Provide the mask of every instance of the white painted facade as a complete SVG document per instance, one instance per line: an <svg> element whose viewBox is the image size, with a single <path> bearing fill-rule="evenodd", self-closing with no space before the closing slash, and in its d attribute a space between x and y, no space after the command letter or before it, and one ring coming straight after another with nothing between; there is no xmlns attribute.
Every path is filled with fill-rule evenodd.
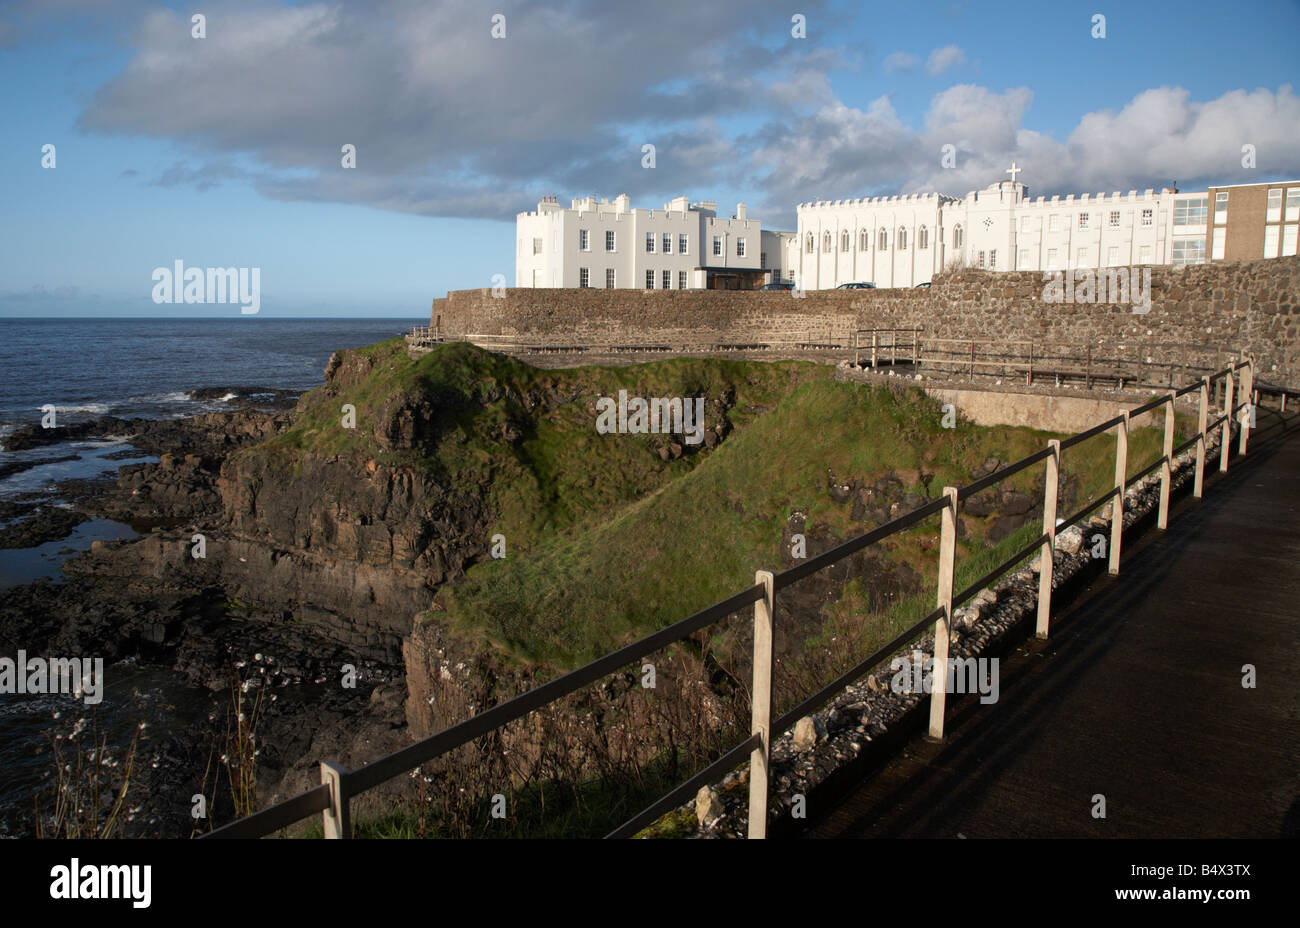
<svg viewBox="0 0 1300 928"><path fill-rule="evenodd" d="M758 273L765 259L777 270L785 253L780 238L794 233L763 232L758 220L748 218L745 204L738 204L735 217L718 218L716 201L689 202L687 197L674 198L660 210L631 208L626 194L612 201L590 197L572 200L567 210L552 197L539 202L537 210L517 215L516 287L610 288L623 289L701 289L708 286L710 277L743 271Z"/></svg>
<svg viewBox="0 0 1300 928"><path fill-rule="evenodd" d="M1029 198L1027 186L1013 179L1000 181L958 199L937 193L804 203L797 206L797 250L789 262L802 289L830 289L849 282L870 282L881 288L918 286L951 264L993 270L1058 270L1115 266L1202 263L1210 256L1206 241L1207 193L1177 193L1171 190Z"/></svg>

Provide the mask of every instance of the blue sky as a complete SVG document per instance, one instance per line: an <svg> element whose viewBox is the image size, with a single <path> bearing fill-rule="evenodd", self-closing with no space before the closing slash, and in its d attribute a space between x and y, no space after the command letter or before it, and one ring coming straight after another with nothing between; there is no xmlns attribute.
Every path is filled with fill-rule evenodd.
<svg viewBox="0 0 1300 928"><path fill-rule="evenodd" d="M154 305L152 271L181 259L188 266L261 268L261 315L427 316L430 299L452 289L490 286L495 273L513 284L514 213L533 207L540 195L631 194L635 205L658 206L676 194L718 201L723 212L741 200L770 227L791 228L801 200L937 190L956 195L992 182L1016 159L1033 196L1300 177L1300 105L1295 94L1300 3L1255 3L1245 16L1219 4L932 3L620 2L500 3L387 1L284 4L257 0L203 3L207 37L191 36L191 8L120 0L0 1L0 57L5 143L0 149L0 315L240 315L237 305ZM344 143L357 145L357 169L343 170L339 152ZM940 168L941 145L957 146L957 169ZM1257 167L1241 167L1241 145L1256 145ZM656 169L640 166L644 143L656 144ZM506 15L506 37L492 39L490 16ZM57 167L41 168L42 145L56 145ZM791 36L793 13L806 16L806 39ZM1105 38L1094 38L1092 16L1105 14Z"/></svg>

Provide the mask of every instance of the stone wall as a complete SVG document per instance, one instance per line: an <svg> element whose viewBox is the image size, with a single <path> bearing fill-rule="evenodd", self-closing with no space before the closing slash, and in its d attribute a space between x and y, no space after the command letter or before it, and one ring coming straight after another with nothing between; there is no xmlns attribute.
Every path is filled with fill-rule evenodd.
<svg viewBox="0 0 1300 928"><path fill-rule="evenodd" d="M789 292L509 289L503 298L493 298L489 290L455 291L434 302L431 323L450 336L508 336L553 344L688 346L839 339L849 344L856 328L921 327L928 336L946 338L1023 339L1051 345L1093 345L1102 355L1123 346L1126 351L1148 352L1176 362L1199 366L1207 354L1245 350L1256 353L1259 381L1300 388L1300 256L1245 262L1219 263L1181 268L1151 267L1150 312L1138 314L1127 304L1045 302L1042 272L990 272L966 270L937 277L930 288L863 291L809 291L800 298Z"/></svg>

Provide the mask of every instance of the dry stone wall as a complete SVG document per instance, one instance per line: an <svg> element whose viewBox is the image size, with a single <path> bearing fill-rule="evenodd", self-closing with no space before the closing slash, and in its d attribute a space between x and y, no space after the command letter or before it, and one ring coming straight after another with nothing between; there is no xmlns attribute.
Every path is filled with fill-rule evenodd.
<svg viewBox="0 0 1300 928"><path fill-rule="evenodd" d="M1149 312L1137 314L1131 304L1045 301L1046 276L1040 272L991 272L965 270L937 277L930 288L863 291L808 291L800 298L788 292L537 289L507 289L504 297L494 298L489 290L455 291L434 302L431 323L450 336L507 336L550 344L687 346L706 344L741 344L838 339L850 342L854 329L921 327L928 336L944 338L1021 339L1056 345L1091 345L1099 349L1149 350L1175 362L1197 365L1217 350L1255 352L1259 380L1300 389L1300 256L1246 262L1218 263L1181 268L1151 267Z"/></svg>

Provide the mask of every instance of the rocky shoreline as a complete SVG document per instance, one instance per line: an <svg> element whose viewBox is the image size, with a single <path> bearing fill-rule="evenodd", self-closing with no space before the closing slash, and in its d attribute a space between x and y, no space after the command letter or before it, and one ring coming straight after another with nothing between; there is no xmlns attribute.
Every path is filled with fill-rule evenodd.
<svg viewBox="0 0 1300 928"><path fill-rule="evenodd" d="M260 805L297 793L316 776L315 762L324 756L367 760L401 743L403 687L400 649L357 651L324 634L310 622L275 621L231 595L228 572L231 550L223 544L229 522L219 487L222 466L231 453L279 434L291 420L286 410L296 394L244 387L247 408L169 420L102 417L57 428L19 427L6 437L6 450L30 450L72 441L121 440L132 446L108 456L123 461L156 455L157 462L126 463L113 478L64 480L0 503L0 548L28 548L65 538L76 526L93 519L110 519L130 525L140 536L127 541L95 541L89 550L63 561L64 582L42 580L0 591L0 654L93 655L104 659L109 676L118 661L165 671L191 688L193 724L163 734L148 728L139 748L122 833L126 836L184 837L195 833L191 798L200 791L214 800L209 820L220 824L234 816L227 781L219 760L229 740L225 735L235 681L274 695L259 704L257 778ZM94 713L77 701L50 724L50 738L77 732L84 746ZM47 455L7 463L5 477L47 464L77 459L78 455ZM36 827L30 811L8 815L10 831L28 833ZM190 557L196 532L213 538L206 558ZM336 683L345 664L355 671L354 688ZM225 398L232 388L212 388L192 393Z"/></svg>

